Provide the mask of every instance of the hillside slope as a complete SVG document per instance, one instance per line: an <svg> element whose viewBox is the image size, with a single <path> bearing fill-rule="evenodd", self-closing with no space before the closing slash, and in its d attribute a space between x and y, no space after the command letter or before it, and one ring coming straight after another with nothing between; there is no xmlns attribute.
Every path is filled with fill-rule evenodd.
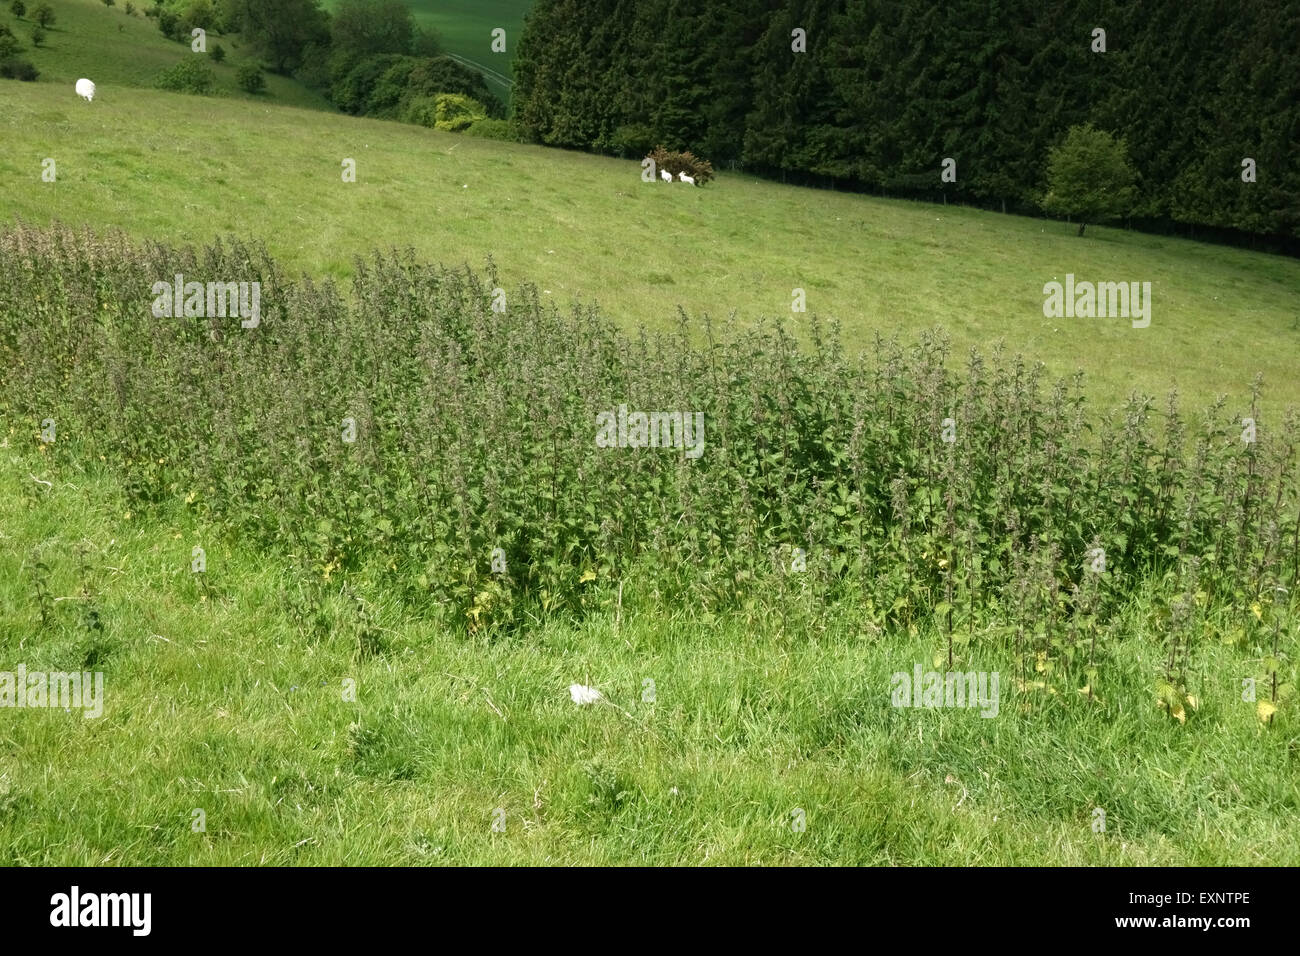
<svg viewBox="0 0 1300 956"><path fill-rule="evenodd" d="M35 24L31 12L37 4L29 3L25 19L15 18L7 2L0 5L0 24L8 24L23 47L20 57L33 63L41 73L38 82L71 85L80 77L89 77L99 85L102 95L112 88L133 87L152 88L160 72L188 58L198 56L189 46L169 39L159 32L156 20L143 16L143 3L138 4L133 16L126 13L124 3L108 8L97 0L46 0L57 16L41 47L35 47L30 38ZM324 97L291 78L266 73L266 92L256 96L243 92L235 82L238 67L258 61L245 53L239 37L208 33L208 52L219 43L228 53L223 63L215 63L206 55L203 60L215 76L216 94L246 100L327 110L335 109Z"/></svg>
<svg viewBox="0 0 1300 956"><path fill-rule="evenodd" d="M532 280L558 301L598 299L610 316L630 326L672 324L677 308L747 324L761 316L786 316L799 329L806 317L791 314L792 289L806 290L808 312L841 320L849 346L868 346L874 337L943 324L959 350L1001 339L1057 372L1088 371L1091 394L1111 405L1137 387L1159 394L1172 385L1197 404L1225 391L1241 397L1256 373L1264 373L1269 403L1300 399L1294 368L1300 349L1300 262L1272 256L1098 227L1081 240L1065 223L790 187L724 174L706 188L643 183L637 163L523 145L473 139L404 125L215 97L193 97L104 83L93 105L77 99L69 83L0 81L0 217L124 227L135 236L201 242L224 232L260 238L287 264L319 276L348 277L352 258L377 246L411 246L425 259L478 264L491 255L509 281ZM1152 282L1152 326L1134 330L1126 319L1051 319L1043 317L1043 285L1071 273L1080 279ZM343 158L357 159L358 181L347 185L339 174ZM57 159L58 182L41 182L41 159Z"/></svg>

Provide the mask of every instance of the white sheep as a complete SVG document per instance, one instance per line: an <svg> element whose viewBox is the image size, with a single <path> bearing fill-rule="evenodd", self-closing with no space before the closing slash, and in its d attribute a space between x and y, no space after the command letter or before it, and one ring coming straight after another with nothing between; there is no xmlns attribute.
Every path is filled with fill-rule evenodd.
<svg viewBox="0 0 1300 956"><path fill-rule="evenodd" d="M77 94L85 99L89 102L93 101L95 90L95 85L91 80L84 78L76 80L75 89Z"/></svg>
<svg viewBox="0 0 1300 956"><path fill-rule="evenodd" d="M695 184L695 179L687 175L683 172L678 174L681 182L693 185Z"/></svg>
<svg viewBox="0 0 1300 956"><path fill-rule="evenodd" d="M667 182L672 182L673 178L671 174L665 170L661 170L660 175L663 180Z"/></svg>

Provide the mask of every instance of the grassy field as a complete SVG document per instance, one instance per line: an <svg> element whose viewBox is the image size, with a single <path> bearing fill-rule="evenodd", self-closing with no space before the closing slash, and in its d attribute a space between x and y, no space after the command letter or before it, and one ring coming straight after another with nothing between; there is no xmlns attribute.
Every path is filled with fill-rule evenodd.
<svg viewBox="0 0 1300 956"><path fill-rule="evenodd" d="M31 61L41 73L38 82L52 84L69 92L78 77L90 77L97 85L97 103L130 87L152 87L159 73L188 57L199 56L187 45L165 38L158 30L157 21L143 16L144 3L138 3L135 15L126 15L123 2L110 8L95 0L46 0L57 16L41 47L32 46L30 35L35 24L31 12L38 4L30 3L25 20L14 17L7 3L0 4L0 24L8 24L24 48L20 56ZM208 51L220 43L228 54L220 65L205 56L205 62L216 77L216 91L222 96L265 103L330 110L334 109L323 97L290 78L265 73L266 91L256 96L243 92L236 83L237 68L255 60L241 52L238 39L208 33ZM200 98L191 104L201 113Z"/></svg>
<svg viewBox="0 0 1300 956"><path fill-rule="evenodd" d="M516 46L522 33L524 16L531 4L531 0L409 0L418 24L438 30L445 51L478 67L492 91L508 104L510 100L510 84L511 68ZM501 53L491 51L492 31L498 28L506 30L506 50ZM336 0L326 0L325 6L328 10L336 4Z"/></svg>
<svg viewBox="0 0 1300 956"><path fill-rule="evenodd" d="M0 373L0 417L0 669L104 671L105 713L0 709L0 864L1300 864L1300 749L1290 697L1267 725L1240 689L1271 658L1255 596L1217 593L1198 628L1186 684L1197 700L1178 722L1154 706L1153 687L1168 652L1173 586L1140 577L1107 628L1099 704L1075 694L1079 683L1016 688L1011 675L1034 660L1013 656L1009 603L981 606L959 664L1004 674L1000 716L890 706L891 673L943 665L939 609L929 604L898 628L882 607L770 590L720 615L666 587L648 549L616 574L581 579L584 618L536 617L503 637L417 615L370 573L251 546L173 485L143 511L128 497L164 471L128 448L131 429L167 396L198 393L180 371L152 391L142 370L56 340L75 327L139 330L139 320L54 293L35 303L25 281L0 317L0 345L20 360ZM268 97L191 97L143 88L187 52L145 20L88 0L51 0L60 19L36 61L40 83L0 82L0 219L122 229L135 238L201 246L220 234L260 240L290 269L351 285L357 257L393 245L445 264L496 262L504 286L535 282L545 303L596 302L622 329L673 327L679 306L729 339L766 316L801 334L809 317L790 313L791 290L806 289L809 312L839 320L851 349L942 325L957 349L1002 341L1058 374L1083 368L1096 406L1176 386L1193 407L1229 392L1240 409L1256 374L1264 375L1263 428L1300 396L1300 262L1095 226L1081 239L1068 224L779 185L725 172L705 189L641 183L639 164L336 115L294 84L271 77ZM522 395L557 409L559 360L545 370L490 313L477 327L518 361L520 383L473 384L473 402L444 400L455 388L403 393L404 408L431 394L430 420L452 408L509 469L522 446L495 433ZM1152 325L1133 330L1126 319L1044 319L1042 285L1072 272L1080 279L1152 282ZM72 400L108 409L114 380L68 386L87 369L137 371L117 436L76 437ZM227 477L227 513L272 511L279 495L299 506L286 469L244 493L236 439L208 463ZM524 5L504 2L420 7L460 51ZM351 480L364 507L416 504L372 466L323 474L325 513ZM22 363L55 369L40 392L66 432L48 449L15 384ZM233 435L258 434L279 411L286 451L301 434L291 414L250 401L216 423ZM351 398L343 372L328 396L293 377L320 371L329 347L302 353L281 379L322 407ZM440 560L410 522L386 527L415 565ZM406 344L381 308L373 326L344 322L348 340ZM1101 479L1087 507L1070 507L1078 488L1051 488L1056 515L1106 510ZM1294 689L1294 627L1288 622L1275 672ZM599 687L607 703L578 708L568 697L573 682ZM415 378L377 374L361 384L392 409L389 384ZM782 414L780 374L750 386ZM389 436L420 436L411 414L382 424ZM439 354L437 382L460 381L462 366ZM100 84L92 105L72 93L80 74ZM593 343L555 334L581 365ZM80 450L117 439L115 465ZM757 512L790 508L760 484ZM1214 453L1251 462L1234 435ZM195 544L208 555L202 579L188 570ZM719 494L695 511L740 512ZM215 70L229 91L240 53ZM357 183L341 182L342 159L357 160ZM678 358L658 352L667 389ZM368 349L422 360L415 346ZM442 487L453 465L418 476ZM57 161L57 182L41 181L43 159ZM384 303L415 293L393 281ZM537 487L510 488L531 509ZM451 507L423 515L440 528ZM899 569L870 565L882 581Z"/></svg>
<svg viewBox="0 0 1300 956"><path fill-rule="evenodd" d="M1237 696L1238 650L1211 646L1196 664L1206 689L1200 710L1180 729L1152 707L1123 705L1148 698L1147 666L1161 654L1158 638L1134 621L1122 670L1109 672L1110 714L1002 693L1002 718L985 720L975 711L896 710L889 707L889 672L915 661L931 666L938 635L882 635L870 622L843 611L703 620L625 582L623 615L608 592L608 609L579 626L540 625L521 641L470 641L400 617L379 593L364 595L384 632L381 656L359 655L354 614L336 593L314 626L290 612L302 579L276 562L223 541L180 506L159 520L130 513L111 476L93 467L55 473L42 455L19 453L6 442L0 466L0 659L37 668L106 670L104 713L94 720L62 711L5 711L0 730L0 863L84 865L243 864L1147 864L1300 864L1294 741L1264 729ZM33 596L33 548L49 567L52 618L43 626ZM197 587L186 565L193 542L207 544L210 589ZM600 687L610 703L579 709L566 692L574 681ZM85 627L85 593L93 593L102 628ZM1106 833L1091 832L1094 807L1106 810ZM193 810L204 810L206 831L195 833ZM343 699L346 680L355 681L355 702Z"/></svg>
<svg viewBox="0 0 1300 956"><path fill-rule="evenodd" d="M533 280L558 302L598 301L608 315L630 327L671 325L679 305L695 316L707 311L725 326L783 314L799 329L803 316L791 314L792 289L806 289L808 311L842 322L849 347L866 347L877 333L902 334L941 324L959 349L1000 339L1058 374L1085 368L1093 398L1114 405L1136 388L1158 395L1174 385L1196 406L1223 392L1240 398L1257 372L1265 375L1267 411L1300 398L1295 362L1300 350L1300 263L1285 258L1098 227L1079 239L1069 225L973 210L793 188L727 174L703 189L642 183L637 163L523 145L478 140L400 124L115 86L107 81L93 105L75 98L70 84L0 82L1 217L123 227L136 236L199 243L226 233L261 239L288 265L318 276L349 277L354 256L378 246L412 246L423 259L479 265L491 255L508 281ZM1043 316L1043 284L1066 276L1152 282L1152 326L1133 330L1125 319L1050 319ZM58 161L58 183L40 181L43 157ZM357 159L357 183L341 182L344 157Z"/></svg>

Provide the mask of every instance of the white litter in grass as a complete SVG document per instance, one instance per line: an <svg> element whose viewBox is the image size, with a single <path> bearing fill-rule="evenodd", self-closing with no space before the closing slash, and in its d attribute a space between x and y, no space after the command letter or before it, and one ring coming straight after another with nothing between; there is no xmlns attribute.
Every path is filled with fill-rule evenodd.
<svg viewBox="0 0 1300 956"><path fill-rule="evenodd" d="M599 691L593 688L578 684L572 684L569 688L572 699L576 705L586 705L595 703L603 699Z"/></svg>
<svg viewBox="0 0 1300 956"><path fill-rule="evenodd" d="M93 100L96 88L94 83L90 79L82 78L76 81L75 90L77 94L85 99L89 102Z"/></svg>

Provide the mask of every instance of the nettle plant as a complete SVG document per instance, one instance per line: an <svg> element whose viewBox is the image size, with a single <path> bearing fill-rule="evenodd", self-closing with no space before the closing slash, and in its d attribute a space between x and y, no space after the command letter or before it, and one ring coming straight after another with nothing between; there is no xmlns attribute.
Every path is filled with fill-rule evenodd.
<svg viewBox="0 0 1300 956"><path fill-rule="evenodd" d="M262 246L231 239L197 250L20 224L0 233L0 415L22 422L57 416L61 435L79 436L50 463L61 469L68 454L101 456L121 477L133 508L180 501L218 529L288 556L319 581L402 602L409 611L476 634L507 634L549 614L579 617L594 607L659 607L669 598L709 613L779 601L792 623L809 622L830 602L851 601L882 628L932 630L942 659L959 666L982 640L1006 643L1028 699L1101 699L1115 616L1155 588L1171 644L1159 678L1187 701L1187 662L1208 625L1205 608L1228 609L1246 645L1258 636L1284 698L1300 562L1294 414L1278 424L1262 419L1258 403L1230 414L1222 402L1186 421L1173 395L1158 415L1151 400L1135 396L1110 417L1088 412L1081 376L1045 383L1043 368L996 349L954 360L942 332L923 333L909 346L879 338L865 355L846 357L836 327L810 317L804 346L781 324L761 321L720 342L707 318L695 329L683 312L672 331L628 336L582 304L561 313L528 284L506 293L491 261L481 272L432 266L395 251L356 261L351 289L285 276ZM152 283L180 272L195 281L260 282L264 317L255 329L227 319L154 319ZM702 413L706 443L697 459L678 448L600 447L596 416L618 406ZM367 604L353 599L360 654L384 652Z"/></svg>

